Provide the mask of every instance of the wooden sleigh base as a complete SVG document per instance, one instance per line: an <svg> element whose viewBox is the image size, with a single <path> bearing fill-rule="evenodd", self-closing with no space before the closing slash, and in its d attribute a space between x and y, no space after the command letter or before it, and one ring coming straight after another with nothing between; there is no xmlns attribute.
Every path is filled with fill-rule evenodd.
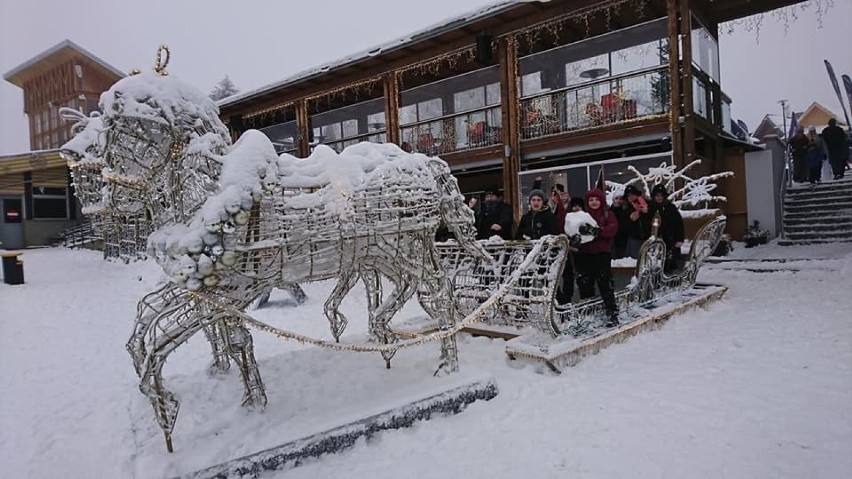
<svg viewBox="0 0 852 479"><path fill-rule="evenodd" d="M622 324L615 328L603 329L586 336L576 337L565 336L556 338L537 334L521 335L508 341L504 350L511 360L525 360L545 364L549 370L558 374L568 367L576 365L586 356L595 354L612 345L620 343L642 332L659 328L672 317L697 307L702 307L723 297L727 291L727 286L698 284L688 290L658 299L648 306L629 310L622 315Z"/></svg>

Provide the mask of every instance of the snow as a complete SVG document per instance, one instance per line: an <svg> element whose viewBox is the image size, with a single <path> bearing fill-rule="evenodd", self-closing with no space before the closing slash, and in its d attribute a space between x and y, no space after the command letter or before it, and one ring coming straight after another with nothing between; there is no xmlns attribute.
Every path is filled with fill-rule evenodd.
<svg viewBox="0 0 852 479"><path fill-rule="evenodd" d="M391 478L413 473L422 478L466 477L691 478L831 478L852 477L852 323L849 319L852 244L781 247L772 242L751 249L742 247L702 269L698 280L730 287L724 300L673 318L660 330L643 333L587 359L559 376L536 373L535 368L506 361L503 341L460 336L459 345L462 372L449 383L466 376L493 376L501 393L492 401L475 403L460 415L435 419L404 430L383 432L343 453L320 457L294 469L264 476L274 478L354 477ZM175 433L175 454L167 454L150 406L137 389L137 379L124 345L130 334L137 301L165 277L154 261L127 265L102 262L100 252L55 248L24 251L25 285L0 285L0 457L4 477L168 477L244 454L354 416L365 415L443 385L430 374L439 354L436 343L399 352L388 371L379 356L332 352L282 341L254 331L256 352L269 393L269 404L263 413L240 408L241 386L237 372L208 378L209 347L199 334L166 364L166 382L184 398ZM261 320L309 334L331 337L321 307L333 283L305 284L309 302L297 308L285 293L276 290L269 308L251 312ZM366 335L365 300L360 283L342 307L351 320L343 341L361 341ZM408 305L398 320L424 316L416 305Z"/></svg>
<svg viewBox="0 0 852 479"><path fill-rule="evenodd" d="M594 218L586 211L579 211L575 212L567 212L565 218L564 231L569 237L580 234L580 228L584 225L588 225L594 227L598 227L598 225ZM591 235L581 235L581 244L584 244L593 241L595 237Z"/></svg>

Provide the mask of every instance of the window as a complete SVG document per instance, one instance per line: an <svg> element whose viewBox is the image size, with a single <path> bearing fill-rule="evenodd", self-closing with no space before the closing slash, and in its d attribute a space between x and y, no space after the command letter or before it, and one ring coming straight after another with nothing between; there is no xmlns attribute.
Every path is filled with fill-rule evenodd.
<svg viewBox="0 0 852 479"><path fill-rule="evenodd" d="M68 209L67 192L65 188L33 187L33 215L34 219L68 219Z"/></svg>

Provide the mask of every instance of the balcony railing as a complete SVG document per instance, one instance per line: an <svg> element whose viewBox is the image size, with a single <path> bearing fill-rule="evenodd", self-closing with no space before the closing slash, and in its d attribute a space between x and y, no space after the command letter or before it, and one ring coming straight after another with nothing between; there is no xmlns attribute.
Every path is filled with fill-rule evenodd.
<svg viewBox="0 0 852 479"><path fill-rule="evenodd" d="M387 140L386 130L378 130L333 141L320 141L316 144L324 144L330 147L339 153L344 149L349 146L362 142L381 143L385 143ZM312 150L315 145L312 145Z"/></svg>
<svg viewBox="0 0 852 479"><path fill-rule="evenodd" d="M501 109L499 105L445 116L402 126L400 130L402 146L405 150L432 155L437 155L469 150L498 144L502 143L502 124Z"/></svg>
<svg viewBox="0 0 852 479"><path fill-rule="evenodd" d="M655 67L655 68L607 78L583 84L537 94L521 99L521 139L530 139L564 133L569 131L620 123L645 117L649 117L668 113L670 106L670 79L667 67Z"/></svg>

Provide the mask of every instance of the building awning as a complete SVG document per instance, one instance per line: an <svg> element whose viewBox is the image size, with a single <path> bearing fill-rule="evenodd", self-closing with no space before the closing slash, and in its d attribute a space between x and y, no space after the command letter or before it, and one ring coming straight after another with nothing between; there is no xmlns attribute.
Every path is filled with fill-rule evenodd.
<svg viewBox="0 0 852 479"><path fill-rule="evenodd" d="M7 175L18 174L62 167L66 167L67 164L65 160L61 158L58 149L50 150L37 151L20 154L0 156L0 175Z"/></svg>

